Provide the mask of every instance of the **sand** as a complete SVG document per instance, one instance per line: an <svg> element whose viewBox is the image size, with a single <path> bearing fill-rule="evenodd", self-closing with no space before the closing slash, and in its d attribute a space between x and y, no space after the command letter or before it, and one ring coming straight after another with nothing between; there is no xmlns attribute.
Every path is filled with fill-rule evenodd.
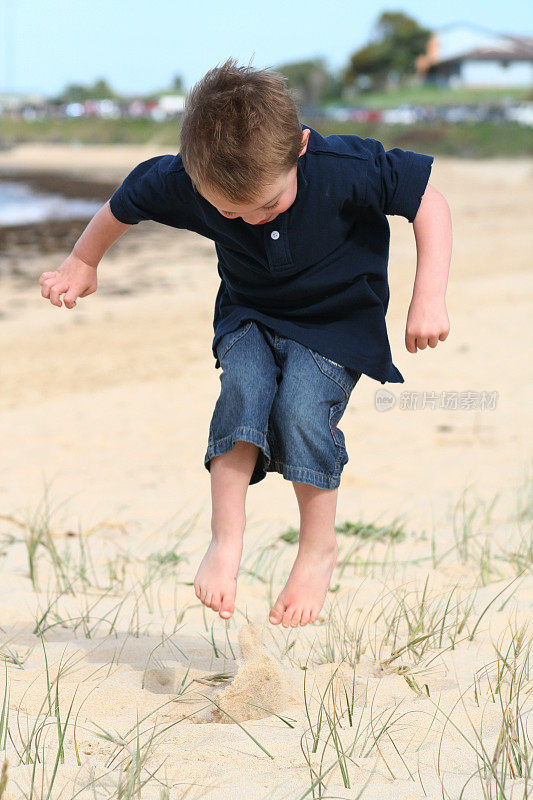
<svg viewBox="0 0 533 800"><path fill-rule="evenodd" d="M196 600L191 582L209 537L210 511L209 474L203 464L210 418L220 386L211 351L213 306L218 284L214 246L197 235L143 222L108 251L98 270L99 290L72 310L54 307L40 296L39 275L60 265L69 250L41 245L42 233L0 247L1 414L0 419L0 652L6 657L11 706L7 798L28 795L34 759L22 751L35 720L52 720L41 737L49 785L57 752L57 724L48 703L43 641L52 681L61 663L70 665L58 682L62 722L75 699L50 797L94 797L83 785L101 779L98 797L109 797L132 757L108 738L125 736L139 716L145 744L157 718L157 738L140 774L143 781L164 762L141 791L145 798L165 796L158 780L169 785L170 797L300 798L338 758L334 740L348 754L349 789L338 764L324 776L321 797L356 797L367 781L364 798L456 798L476 768L476 754L460 734L482 730L492 757L500 730L502 710L491 698L498 636L509 637L531 613L531 560L510 557L531 534L531 362L527 322L532 299L531 232L523 216L531 197L532 161L472 161L436 158L431 183L448 197L454 221L454 253L447 299L451 328L447 341L414 355L404 349L404 327L416 266L413 230L404 219L392 218L388 327L394 361L406 383L382 385L363 375L341 422L350 459L343 472L336 522L404 523L405 537L396 543L339 534L339 564L318 623L294 632L269 625L267 613L289 570L297 547L277 538L299 521L291 483L274 473L248 491L246 541L235 615L228 626ZM26 145L0 153L0 173L53 171L113 188L137 162L161 152L152 148ZM425 609L417 629L426 634L453 592L450 608L469 616L462 630L429 637L426 650L394 652L411 639L400 609ZM496 408L401 408L402 392L497 392ZM35 587L28 573L29 528L50 532L37 546ZM394 409L378 412L374 393L383 388L395 395ZM463 797L484 797L479 780L472 778ZM63 572L52 567L55 548L63 560ZM346 710L346 696L352 697L352 726ZM473 536L460 545L465 527ZM77 229L62 232L61 244Z"/></svg>

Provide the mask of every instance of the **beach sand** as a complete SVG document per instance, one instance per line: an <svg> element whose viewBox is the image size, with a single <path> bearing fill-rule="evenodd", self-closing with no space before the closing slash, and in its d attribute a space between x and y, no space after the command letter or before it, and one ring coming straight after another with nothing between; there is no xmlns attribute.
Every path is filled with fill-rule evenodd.
<svg viewBox="0 0 533 800"><path fill-rule="evenodd" d="M382 385L363 375L341 422L349 456L339 491L337 524L375 524L365 539L348 526L339 536L339 564L318 623L293 632L268 624L268 612L295 557L296 544L278 537L298 525L298 509L291 483L272 473L248 492L245 549L235 614L228 626L198 602L191 583L210 536L210 484L203 462L211 415L220 388L211 350L213 307L219 282L213 243L193 233L144 222L127 233L105 256L98 269L99 290L72 309L54 307L40 296L39 275L60 265L86 224L83 220L8 230L0 234L1 415L0 420L0 655L6 658L10 700L7 799L29 794L36 742L24 750L34 723L43 724L39 746L49 786L58 750L54 684L48 706L44 648L52 682L59 669L60 718L63 724L74 699L51 796L93 797L91 780L108 787L133 777L137 743L117 744L141 718L141 751L157 721L156 735L139 770L143 798L162 797L162 782L171 787L169 797L246 798L355 797L368 780L364 797L423 798L457 797L479 763L463 734L480 750L474 731L482 731L491 758L500 732L502 709L493 697L497 636L509 637L531 613L531 462L532 370L527 322L532 300L531 231L524 219L532 184L532 161L465 161L436 157L431 182L449 199L454 225L454 250L447 299L451 328L447 341L412 355L404 348L404 328L416 267L414 232L403 218L391 218L389 336L394 360L406 383ZM0 178L30 177L39 187L71 185L73 196L107 198L135 164L162 151L130 146L23 145L0 153ZM384 388L396 397L393 409L377 411L374 393ZM461 408L437 407L441 392L458 392ZM484 797L479 778L471 780L463 797ZM484 391L496 407L466 407ZM405 393L418 393L418 408L402 408ZM36 576L28 574L32 547ZM403 535L395 537L392 525L403 525ZM3 693L0 688L0 750ZM352 699L350 717L344 688Z"/></svg>

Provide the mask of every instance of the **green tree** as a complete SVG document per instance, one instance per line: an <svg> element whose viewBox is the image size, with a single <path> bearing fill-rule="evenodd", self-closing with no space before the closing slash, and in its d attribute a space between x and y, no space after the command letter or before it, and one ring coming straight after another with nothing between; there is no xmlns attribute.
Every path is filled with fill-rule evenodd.
<svg viewBox="0 0 533 800"><path fill-rule="evenodd" d="M416 58L425 52L431 31L423 27L413 18L402 12L383 12L375 24L371 41L352 55L343 74L344 83L350 85L356 84L360 88L384 88L390 81L401 82L414 73Z"/></svg>
<svg viewBox="0 0 533 800"><path fill-rule="evenodd" d="M168 85L162 89L158 89L143 95L144 100L157 100L164 95L177 93L178 94L186 94L182 76L178 74L175 74Z"/></svg>
<svg viewBox="0 0 533 800"><path fill-rule="evenodd" d="M70 103L75 102L82 103L88 98L87 88L81 84L73 83L72 84L68 84L54 100L59 103Z"/></svg>
<svg viewBox="0 0 533 800"><path fill-rule="evenodd" d="M93 86L89 88L90 95L91 99L112 99L116 98L116 94L111 88L105 79L101 78L94 82Z"/></svg>
<svg viewBox="0 0 533 800"><path fill-rule="evenodd" d="M278 65L274 70L286 76L289 88L295 90L298 102L304 105L317 105L339 97L342 86L340 79L330 72L322 58L308 60Z"/></svg>
<svg viewBox="0 0 533 800"><path fill-rule="evenodd" d="M171 91L180 93L185 94L183 79L181 75L177 74L173 78L171 84Z"/></svg>
<svg viewBox="0 0 533 800"><path fill-rule="evenodd" d="M101 78L96 80L92 86L87 86L76 83L68 84L57 97L53 99L53 102L60 103L82 103L89 99L115 99L116 95L105 79Z"/></svg>

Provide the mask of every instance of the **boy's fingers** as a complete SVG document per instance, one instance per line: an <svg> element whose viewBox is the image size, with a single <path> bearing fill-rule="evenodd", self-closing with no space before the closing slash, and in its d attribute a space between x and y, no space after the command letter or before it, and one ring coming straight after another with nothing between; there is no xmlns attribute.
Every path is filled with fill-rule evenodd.
<svg viewBox="0 0 533 800"><path fill-rule="evenodd" d="M407 350L412 353L416 352L416 350L415 337L411 334L406 334L405 341Z"/></svg>
<svg viewBox="0 0 533 800"><path fill-rule="evenodd" d="M56 271L48 271L50 272L45 272L41 274L39 281L40 285L41 284L47 279L52 276L56 274Z"/></svg>
<svg viewBox="0 0 533 800"><path fill-rule="evenodd" d="M59 282L57 277L52 276L52 277L47 278L40 281L41 285L41 293L43 297L49 298L50 295L50 291L54 285L54 280L56 284Z"/></svg>
<svg viewBox="0 0 533 800"><path fill-rule="evenodd" d="M61 300L59 299L59 295L62 294L68 290L68 285L64 283L60 282L53 286L50 291L50 300L54 305L61 306Z"/></svg>
<svg viewBox="0 0 533 800"><path fill-rule="evenodd" d="M65 294L63 299L64 303L67 308L73 308L76 304L77 293L74 289L70 288Z"/></svg>

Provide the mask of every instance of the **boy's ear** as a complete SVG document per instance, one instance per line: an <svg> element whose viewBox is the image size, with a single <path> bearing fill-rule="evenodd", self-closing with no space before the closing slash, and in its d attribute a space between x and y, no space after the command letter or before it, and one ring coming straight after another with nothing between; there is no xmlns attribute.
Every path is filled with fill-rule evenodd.
<svg viewBox="0 0 533 800"><path fill-rule="evenodd" d="M299 156L302 156L306 151L308 141L310 133L310 129L306 128L302 133L302 148L300 151Z"/></svg>

